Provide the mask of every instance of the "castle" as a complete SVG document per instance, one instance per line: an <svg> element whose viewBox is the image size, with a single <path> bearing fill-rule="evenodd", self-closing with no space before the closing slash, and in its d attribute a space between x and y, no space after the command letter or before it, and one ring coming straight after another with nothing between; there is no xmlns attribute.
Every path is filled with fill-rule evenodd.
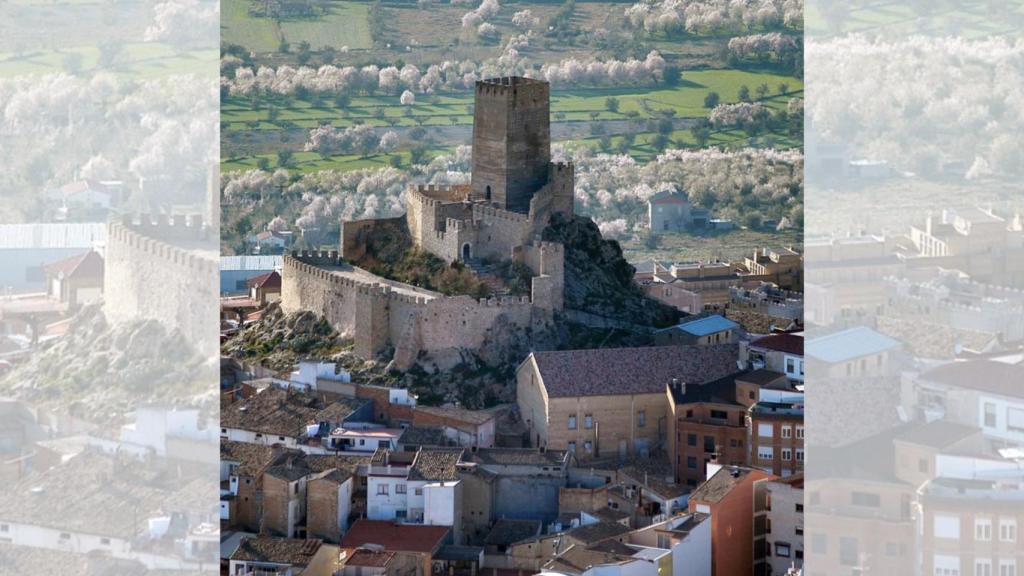
<svg viewBox="0 0 1024 576"><path fill-rule="evenodd" d="M295 252L284 258L282 278L282 308L287 312L311 310L323 315L340 334L354 338L356 354L371 359L393 348L393 367L406 370L426 356L439 368L456 364L463 349L478 353L496 345L513 330L542 329L563 306L564 272L564 247L540 238L553 214L573 215L573 166L550 161L550 90L547 82L521 77L506 77L476 82L472 148L473 165L470 185L445 186L419 185L408 190L404 217L342 222L339 252ZM477 299L465 295L447 296L377 276L350 264L365 255L367 238L376 231L389 228L407 234L413 245L451 263L471 264L481 261L516 261L525 264L532 272L530 296Z"/></svg>

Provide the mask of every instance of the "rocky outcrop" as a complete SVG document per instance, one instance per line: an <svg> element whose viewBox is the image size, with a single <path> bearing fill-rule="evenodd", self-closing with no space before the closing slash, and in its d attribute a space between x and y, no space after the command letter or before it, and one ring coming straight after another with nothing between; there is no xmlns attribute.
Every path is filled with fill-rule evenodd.
<svg viewBox="0 0 1024 576"><path fill-rule="evenodd" d="M655 327L667 326L677 321L680 315L678 311L646 296L633 279L635 270L623 257L622 249L616 241L603 239L597 225L586 217L555 214L543 234L543 240L561 243L565 246L565 280L564 295L566 308L614 320Z"/></svg>

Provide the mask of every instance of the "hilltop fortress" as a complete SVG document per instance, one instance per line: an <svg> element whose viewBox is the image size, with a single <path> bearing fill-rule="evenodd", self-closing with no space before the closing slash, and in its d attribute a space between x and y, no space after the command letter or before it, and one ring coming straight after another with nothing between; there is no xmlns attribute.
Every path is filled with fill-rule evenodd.
<svg viewBox="0 0 1024 576"><path fill-rule="evenodd" d="M465 350L487 356L514 334L548 329L555 313L563 308L565 253L563 245L540 240L553 214L573 215L573 166L550 161L550 94L547 82L517 76L483 80L476 84L471 184L451 186L419 185L407 191L404 217L343 222L341 227L340 252L296 252L284 258L281 306L286 313L310 310L323 315L340 334L354 338L356 354L371 359L393 350L393 367L404 370L425 359L441 368L456 364ZM465 295L449 296L377 276L350 263L365 257L369 238L377 233L400 234L411 240L412 245L451 263L460 262L472 268L482 261L513 261L522 263L533 273L529 296L505 296L479 300Z"/></svg>

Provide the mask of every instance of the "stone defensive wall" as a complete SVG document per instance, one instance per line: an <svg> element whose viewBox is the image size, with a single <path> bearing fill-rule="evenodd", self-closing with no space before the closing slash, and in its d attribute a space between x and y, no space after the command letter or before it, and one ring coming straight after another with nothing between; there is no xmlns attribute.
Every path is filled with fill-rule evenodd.
<svg viewBox="0 0 1024 576"><path fill-rule="evenodd" d="M219 282L218 239L199 215L153 217L147 213L136 217L128 216L108 222L107 244L105 248L104 313L111 322L123 322L144 319L158 320L169 329L177 329L197 347L217 342L219 329L218 300Z"/></svg>
<svg viewBox="0 0 1024 576"><path fill-rule="evenodd" d="M528 297L477 299L465 295L447 296L385 279L345 263L336 252L293 252L283 258L282 309L290 313L308 310L324 316L334 329L344 336L353 338L357 355L372 359L390 348L394 349L394 368L408 369L424 354L429 357L444 357L459 349L479 350L497 339L496 331L515 327L526 328L549 317L547 312L534 306Z"/></svg>

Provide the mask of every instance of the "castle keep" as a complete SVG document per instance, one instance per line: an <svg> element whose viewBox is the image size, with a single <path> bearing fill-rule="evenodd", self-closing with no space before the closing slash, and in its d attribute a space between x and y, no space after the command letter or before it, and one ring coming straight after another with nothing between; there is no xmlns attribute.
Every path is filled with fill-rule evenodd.
<svg viewBox="0 0 1024 576"><path fill-rule="evenodd" d="M483 80L476 84L473 136L473 164L471 184L447 186L419 185L407 190L405 216L341 223L341 252L294 253L285 257L282 278L282 308L287 312L311 310L323 315L339 333L354 338L356 353L369 359L393 348L395 368L406 369L425 356L441 367L455 363L462 350L481 352L499 344L511 329L543 328L563 306L564 250L560 244L540 240L553 214L573 214L573 166L550 161L549 84L520 76ZM501 297L478 300L468 296L449 296L382 278L350 264L365 254L368 235L385 227L408 235L413 245L451 263L460 262L472 266L482 261L516 261L525 264L532 272L530 297Z"/></svg>

